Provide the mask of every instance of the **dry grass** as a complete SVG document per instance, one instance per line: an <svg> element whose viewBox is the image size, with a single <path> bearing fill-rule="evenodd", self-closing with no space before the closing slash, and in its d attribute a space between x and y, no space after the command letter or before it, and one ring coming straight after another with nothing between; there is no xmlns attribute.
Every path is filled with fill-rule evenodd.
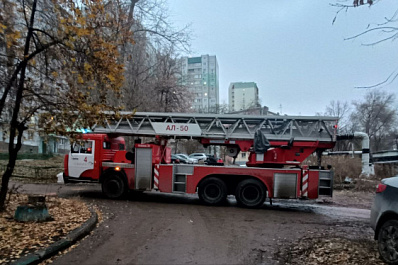
<svg viewBox="0 0 398 265"><path fill-rule="evenodd" d="M12 180L21 182L26 183L56 183L57 180L56 175L64 170L63 166L64 156L55 156L51 158L46 160L17 160L12 177ZM0 160L0 169L2 173L3 173L8 162L8 160Z"/></svg>
<svg viewBox="0 0 398 265"><path fill-rule="evenodd" d="M362 165L361 163L361 159L356 157L352 158L348 156L322 156L322 166L326 168L329 165L331 165L334 172L334 182L338 184L343 183L345 178L347 177L355 179L358 178L361 173L361 169ZM317 165L317 160L316 156L311 156L302 164L307 164L313 166Z"/></svg>
<svg viewBox="0 0 398 265"><path fill-rule="evenodd" d="M334 189L353 189L359 191L375 191L375 186L379 183L381 179L391 177L398 174L396 166L386 165L381 165L379 164L375 165L375 175L367 178L361 176L362 167L362 163L361 158L357 157L352 158L351 156L322 156L322 166L326 168L329 165L331 165L334 172ZM310 165L317 165L317 161L316 156L311 156L303 163ZM346 176L347 177L353 180L351 184L345 183Z"/></svg>

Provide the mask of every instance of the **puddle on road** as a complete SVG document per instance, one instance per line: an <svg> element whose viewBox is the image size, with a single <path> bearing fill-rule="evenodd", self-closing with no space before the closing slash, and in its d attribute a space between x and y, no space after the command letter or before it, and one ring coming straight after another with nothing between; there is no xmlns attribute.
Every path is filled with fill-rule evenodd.
<svg viewBox="0 0 398 265"><path fill-rule="evenodd" d="M279 202L273 204L273 205L285 208L303 211L310 211L316 214L324 215L334 219L341 219L341 218L353 220L361 220L370 218L370 210L364 209L353 208L341 207L337 207L322 205L310 204L312 205L295 203L283 202Z"/></svg>

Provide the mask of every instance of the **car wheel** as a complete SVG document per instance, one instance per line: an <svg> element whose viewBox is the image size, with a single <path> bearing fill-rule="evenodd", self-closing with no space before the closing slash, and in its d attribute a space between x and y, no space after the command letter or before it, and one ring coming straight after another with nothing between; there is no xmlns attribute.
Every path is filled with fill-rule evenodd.
<svg viewBox="0 0 398 265"><path fill-rule="evenodd" d="M380 255L383 260L389 264L398 264L398 220L389 220L382 225L379 231L378 236L378 247Z"/></svg>
<svg viewBox="0 0 398 265"><path fill-rule="evenodd" d="M206 204L211 205L218 205L225 201L227 196L227 187L224 181L218 178L212 177L205 179L199 186L199 192L198 190L200 200Z"/></svg>
<svg viewBox="0 0 398 265"><path fill-rule="evenodd" d="M258 180L254 179L248 179L241 181L237 186L235 196L237 201L240 206L243 206L249 208L255 208L260 207L264 203L266 196L266 189L262 183Z"/></svg>
<svg viewBox="0 0 398 265"><path fill-rule="evenodd" d="M123 197L126 193L127 189L127 186L125 182L122 177L118 174L113 172L114 173L108 173L104 178L102 182L102 190L105 195L109 198L114 199L119 199Z"/></svg>

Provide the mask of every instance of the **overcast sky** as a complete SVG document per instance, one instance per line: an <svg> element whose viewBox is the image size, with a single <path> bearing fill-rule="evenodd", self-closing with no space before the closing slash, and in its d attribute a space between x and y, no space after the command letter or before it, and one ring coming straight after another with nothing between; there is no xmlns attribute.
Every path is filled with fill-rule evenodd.
<svg viewBox="0 0 398 265"><path fill-rule="evenodd" d="M334 0L252 0L248 1L236 0L168 0L169 11L175 26L180 28L191 22L194 35L191 56L199 56L203 54L216 55L218 60L220 76L220 103L228 103L228 87L231 82L257 82L262 105L268 106L271 111L280 112L290 115L313 115L317 112L322 112L331 100L349 101L361 100L369 89L359 89L354 87L374 85L386 79L390 74L398 69L398 60L397 43L389 42L370 47L361 45L380 38L380 33L351 40L343 40L366 30L369 24L382 23L385 16L392 16L398 7L396 0L383 0L370 8L363 6L340 14L333 26L332 22L337 8L328 5ZM382 89L394 93L398 96L398 81Z"/></svg>

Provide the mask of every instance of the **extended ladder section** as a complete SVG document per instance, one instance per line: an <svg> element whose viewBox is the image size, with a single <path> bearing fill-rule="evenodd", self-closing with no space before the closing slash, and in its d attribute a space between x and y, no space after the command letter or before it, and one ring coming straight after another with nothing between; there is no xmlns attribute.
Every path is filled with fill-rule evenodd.
<svg viewBox="0 0 398 265"><path fill-rule="evenodd" d="M145 136L157 135L170 137L185 138L202 138L226 140L238 140L253 139L255 133L259 128L269 141L288 140L294 138L295 141L308 141L331 142L335 142L335 126L338 118L334 117L312 116L264 116L221 114L165 113L139 112L134 113L126 112L122 112L119 120L109 118L104 121L104 126L97 124L92 129L93 133L100 133L124 135ZM113 113L108 113L111 118Z"/></svg>

